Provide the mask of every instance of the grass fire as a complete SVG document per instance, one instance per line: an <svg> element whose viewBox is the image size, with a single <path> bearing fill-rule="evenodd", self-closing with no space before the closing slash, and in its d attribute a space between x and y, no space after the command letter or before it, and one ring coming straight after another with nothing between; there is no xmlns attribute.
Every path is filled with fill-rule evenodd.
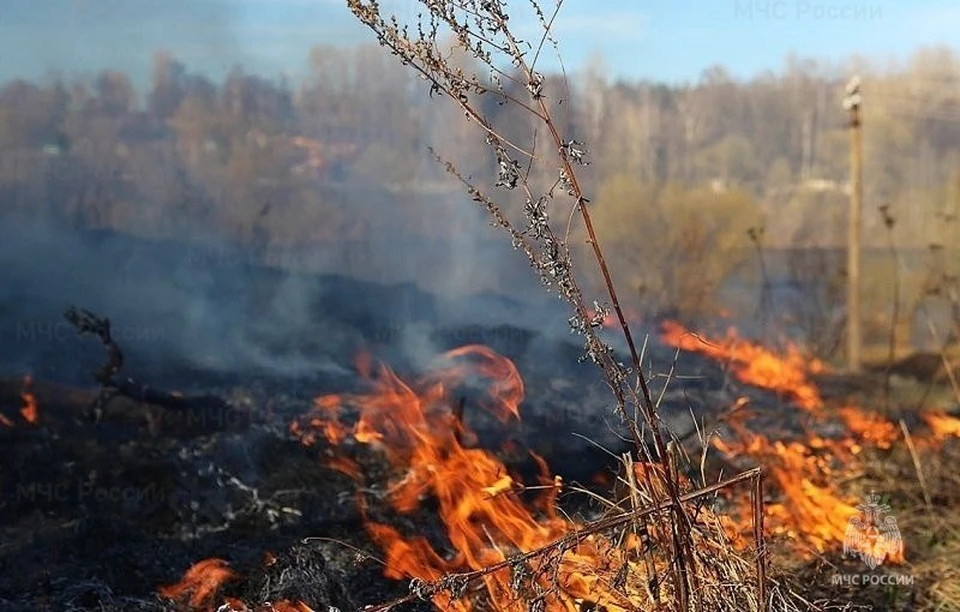
<svg viewBox="0 0 960 612"><path fill-rule="evenodd" d="M612 8L582 1L430 0L417 8L375 1L246 3L197 0L156 9L78 6L62 12L26 3L1 27L0 56L30 59L0 77L0 610L131 612L841 612L960 610L960 136L960 64L952 47L923 50L905 63L836 57L827 65L790 56L782 69L746 78L742 49L757 41L744 28L762 15L769 50L810 45L828 52L835 27L859 27L857 40L868 40L880 8L810 7L785 20L756 5L736 7L734 18L649 6ZM679 61L643 63L658 35L675 42ZM325 39L295 71L288 50L312 36ZM921 6L890 8L890 22L932 21ZM106 39L124 58L117 66L90 68ZM591 46L616 45L615 67L583 52ZM695 79L661 76L688 64L711 66ZM633 61L623 59L642 28L652 36ZM64 48L70 57L32 76ZM795 35L813 17L819 36ZM738 40L703 44L721 30Z"/></svg>
<svg viewBox="0 0 960 612"><path fill-rule="evenodd" d="M430 599L439 609L466 610L487 607L498 610L525 609L533 598L546 610L576 610L595 605L608 610L646 610L663 564L644 564L651 554L651 538L661 527L654 521L640 529L622 518L637 514L628 500L605 501L590 521L557 512L560 495L580 489L551 474L544 459L527 450L539 473L530 486L497 455L516 455L516 449L488 450L476 447L477 436L466 427L457 393L471 380L484 388L474 404L505 428L520 418L525 386L514 362L484 346L471 344L440 356L434 369L407 383L384 364L376 364L364 353L355 364L367 387L358 394L318 396L311 411L290 423L290 432L308 447L325 447L323 464L354 479L366 533L382 554L384 576L411 581L416 598ZM812 432L812 427L791 427L795 440L773 440L748 428L750 399L740 397L727 420L732 439L710 438L719 462L744 461L764 466L771 483L764 519L779 556L809 559L842 551L853 519L862 515L850 476L865 470L862 456L891 448L903 437L900 428L872 412L848 405L828 406L810 376L825 372L825 364L804 361L794 347L782 356L730 334L723 340L694 339L674 321L663 323L662 340L728 363L742 383L790 396L790 403L767 407L768 412L792 410L801 415L814 411L817 421L834 420L840 435L827 439ZM193 565L179 585L161 589L171 599L188 595L193 608L247 610L217 596L221 584L236 576L216 558ZM703 538L699 545L747 549L752 525L749 505L739 508L734 494L730 513L720 513L716 503L700 508L696 524ZM880 539L858 542L855 553L876 555L879 564L898 567L906 562L904 542ZM912 439L928 448L937 450L960 420L934 412L923 417L930 426ZM429 523L408 533L370 514L416 517L427 509L441 524L432 539L421 534L430 530ZM632 498L647 495L637 486L651 466L630 463L631 475L621 471L617 478ZM384 470L366 470L352 454L386 462ZM734 597L718 575L718 582L704 586ZM369 482L369 472L381 472L382 482Z"/></svg>

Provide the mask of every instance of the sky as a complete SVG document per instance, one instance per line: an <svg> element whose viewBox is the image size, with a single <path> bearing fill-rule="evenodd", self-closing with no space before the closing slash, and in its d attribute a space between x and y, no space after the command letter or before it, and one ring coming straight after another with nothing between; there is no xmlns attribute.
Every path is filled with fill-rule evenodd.
<svg viewBox="0 0 960 612"><path fill-rule="evenodd" d="M612 78L678 83L695 81L705 69L719 64L735 77L746 78L782 67L790 55L838 64L857 54L875 61L902 60L919 47L945 44L960 48L960 1L945 0L565 0L555 26L564 66L572 73L599 57ZM305 74L309 49L318 44L349 46L373 42L372 33L360 25L346 7L345 0L57 0L1 0L0 5L0 81L15 77L38 78L53 70L66 75L89 74L108 67L129 73L139 85L147 82L152 54L159 49L167 49L193 69L218 78L237 62L249 71L273 77L283 73L295 77ZM518 32L534 37L537 25L528 0L507 0ZM383 0L382 4L395 6L399 15L415 15L417 0ZM542 68L558 67L552 54ZM543 0L545 7L552 8L556 0Z"/></svg>

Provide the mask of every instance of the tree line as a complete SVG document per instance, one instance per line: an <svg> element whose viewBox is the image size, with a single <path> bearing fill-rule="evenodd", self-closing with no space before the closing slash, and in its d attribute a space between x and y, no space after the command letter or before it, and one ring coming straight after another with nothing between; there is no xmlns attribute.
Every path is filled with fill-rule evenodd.
<svg viewBox="0 0 960 612"><path fill-rule="evenodd" d="M251 74L236 66L220 83L194 71L168 52L155 53L149 87L137 92L129 75L107 69L87 79L12 80L0 86L0 211L51 215L69 224L164 237L207 228L267 255L273 250L341 242L361 245L386 235L442 242L458 220L472 227L459 211L458 187L426 150L429 145L456 163L465 176L496 176L496 165L478 133L456 116L460 110L430 98L425 86L378 47L340 48L321 46L309 51L309 74L299 82ZM863 77L865 244L879 248L887 244L878 207L886 204L897 218L898 241L903 248L924 248L932 241L956 243L955 225L944 224L960 205L960 58L948 48L921 49L902 64L879 66L857 58L840 67L789 57L781 70L738 81L721 67L710 68L691 84L611 80L598 59L568 77L547 75L545 92L561 103L562 130L587 147L587 171L600 234L610 240L637 295L659 295L662 302L714 291L751 250L750 231L761 229L766 248L841 247L844 239L849 163L848 117L841 106L844 85L854 72ZM526 118L495 101L486 101L504 133L529 140ZM667 260L689 267L689 273L664 278L658 267ZM340 263L373 266L355 253ZM709 265L697 265L706 256L715 258Z"/></svg>

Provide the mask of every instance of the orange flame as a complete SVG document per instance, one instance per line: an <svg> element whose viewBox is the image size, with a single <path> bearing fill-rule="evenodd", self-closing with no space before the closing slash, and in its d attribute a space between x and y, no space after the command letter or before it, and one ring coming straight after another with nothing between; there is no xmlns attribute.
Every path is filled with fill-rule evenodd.
<svg viewBox="0 0 960 612"><path fill-rule="evenodd" d="M25 405L20 409L20 413L24 420L31 424L36 424L38 419L38 409L37 402L34 395L30 390L33 382L31 376L24 376L24 389L21 393L20 396Z"/></svg>
<svg viewBox="0 0 960 612"><path fill-rule="evenodd" d="M895 440L900 436L900 432L894 424L875 413L866 413L856 406L846 406L838 409L838 413L844 421L850 431L858 436L861 440L871 443L878 448L889 449Z"/></svg>
<svg viewBox="0 0 960 612"><path fill-rule="evenodd" d="M189 568L177 584L159 587L158 591L161 596L173 601L182 608L195 612L211 612L215 609L219 612L317 612L304 602L284 600L271 602L253 609L240 599L225 596L222 605L216 606L217 595L225 583L236 578L237 574L229 568L228 563L220 559L212 558L198 562ZM270 552L265 554L265 566L274 563L276 559Z"/></svg>
<svg viewBox="0 0 960 612"><path fill-rule="evenodd" d="M576 529L578 525L557 515L554 502L563 482L551 476L543 458L533 456L540 468L539 500L526 504L521 497L529 490L493 455L481 449L465 448L461 441L467 433L452 407L450 392L470 378L479 376L487 381L487 392L479 404L503 421L519 418L519 406L524 396L523 383L513 362L483 346L471 345L445 354L443 360L447 365L409 385L383 365L373 377L365 367L371 392L352 396L327 396L316 399L314 411L293 428L307 445L317 441L312 432L339 432L334 436L324 436L333 444L343 439L339 433L347 430L354 440L383 452L392 467L401 475L387 487L389 504L399 513L413 513L427 496L435 498L449 544L458 553L450 558L441 555L424 536L406 537L394 527L368 520L366 530L385 553L386 575L393 579L414 578L433 582L452 572L478 570L506 560L512 554L537 549ZM629 551L599 536L590 536L562 555L557 575L560 592L551 592L545 603L548 609L577 610L577 602L588 599L614 612L636 609L640 605L623 592L607 587L622 568L629 567L631 578L643 569L627 557ZM494 610L527 610L512 581L514 570L506 568L483 576L485 590ZM474 607L470 594L457 599L446 590L433 595L433 601L442 609L465 611ZM527 568L531 581L542 581L544 587L553 572L542 572L541 561L530 559ZM349 407L359 408L360 418L351 428L340 421L339 414Z"/></svg>
<svg viewBox="0 0 960 612"><path fill-rule="evenodd" d="M359 394L316 397L311 412L290 424L290 431L307 446L324 442L335 448L349 439L382 453L398 476L388 485L386 499L397 513L412 514L428 496L435 499L448 541L457 554L445 557L424 536L407 537L394 527L367 519L364 528L385 553L387 577L436 581L451 573L485 569L517 553L535 550L579 529L579 524L558 515L554 504L563 484L540 456L532 455L540 468L538 499L523 501L529 489L492 454L469 446L475 438L453 407L452 393L464 383L480 377L487 391L476 403L503 423L519 418L519 408L524 398L524 384L513 362L488 348L474 344L444 354L440 367L409 384L367 355L358 356L357 368L370 390ZM772 440L752 432L737 418L728 422L736 435L734 440L713 439L713 445L727 456L747 455L759 461L782 496L780 503L766 504L768 530L798 542L809 553L836 549L844 540L850 519L859 513L856 502L838 490L837 484L857 468L855 460L865 444L887 449L899 438L898 429L888 420L852 405L836 410L850 435L832 440L809 434L801 441ZM627 570L626 585L645 585L646 570L637 560L642 546L636 535L617 545L597 534L579 540L577 547L563 552L557 569L545 572L542 562L531 558L524 569L530 582L556 578L560 589L548 591L545 609L576 610L588 605L618 612L643 608L648 601L638 588L613 588ZM788 395L817 422L826 417L823 399L809 375L825 368L819 361L806 359L793 345L782 355L740 339L732 329L719 344L698 339L675 322L664 323L664 342L729 363L740 381ZM180 584L165 588L174 596L189 595L206 606L222 583L233 576L222 561L213 559L194 565ZM483 587L494 610L525 610L524 597L518 597L513 567L483 575ZM752 509L746 500L737 507L739 518L721 517L735 543L745 545ZM474 608L474 593L453 594L445 590L431 596L441 609L465 612ZM960 435L960 420L940 413L924 416L937 438ZM356 461L335 455L326 464L360 482L364 473ZM312 612L304 603L278 602L273 609ZM634 464L634 477L645 481L655 466ZM218 580L203 580L202 564L211 564L207 571L228 573ZM232 612L251 612L245 605L229 600ZM903 562L902 549L886 561ZM366 513L366 501L360 497L361 512ZM358 415L351 423L344 419L350 413ZM738 407L750 401L741 397Z"/></svg>
<svg viewBox="0 0 960 612"><path fill-rule="evenodd" d="M857 512L853 501L841 498L828 484L830 477L835 477L837 470L832 461L834 457L829 452L818 452L809 446L798 442L771 441L762 435L754 434L738 423L735 427L739 441L730 443L716 438L713 445L727 456L748 455L763 465L785 501L766 505L767 526L773 534L784 536L807 547L807 553L813 550L820 553L843 542L847 523ZM730 534L735 541L742 541L742 534L748 528L752 509L748 501L740 503L735 519L728 523Z"/></svg>
<svg viewBox="0 0 960 612"><path fill-rule="evenodd" d="M950 437L960 437L960 418L953 417L943 413L931 413L923 415L936 440L943 440Z"/></svg>
<svg viewBox="0 0 960 612"><path fill-rule="evenodd" d="M736 419L729 422L737 437L736 441L713 440L713 446L729 457L747 455L763 465L782 496L782 502L766 505L767 525L771 532L799 542L806 557L813 552L822 553L843 543L849 520L859 513L854 500L838 492L836 483L857 469L855 458L866 444L883 449L889 449L900 434L896 426L881 416L854 406L843 406L836 411L850 434L839 439L828 439L808 434L800 441L774 441L753 432ZM700 339L673 321L663 324L663 342L684 350L695 351L720 361L730 362L738 379L754 386L789 394L800 408L812 412L815 420L824 419L824 403L818 389L808 374L823 371L824 365L819 361L806 359L796 347L789 346L784 356L739 338L734 330L729 330L725 341L716 342ZM741 501L736 518L725 523L734 542L744 542L742 534L748 530L751 506ZM902 553L888 560L892 563L903 562Z"/></svg>
<svg viewBox="0 0 960 612"><path fill-rule="evenodd" d="M662 339L664 343L677 348L706 355L718 361L729 362L738 380L757 387L788 394L802 407L811 411L819 410L823 404L818 388L807 377L808 372L817 371L823 368L821 362L806 359L795 346L790 345L786 355L778 355L765 348L740 339L733 329L728 330L726 341L709 342L690 332L673 320L662 323Z"/></svg>
<svg viewBox="0 0 960 612"><path fill-rule="evenodd" d="M295 603L284 600L272 604L271 609L275 612L316 612L309 606L302 602L297 602Z"/></svg>
<svg viewBox="0 0 960 612"><path fill-rule="evenodd" d="M224 583L236 577L236 573L228 567L228 563L222 559L212 558L198 562L189 568L178 584L160 587L158 591L161 596L182 603L187 603L192 610L212 609L217 594Z"/></svg>
<svg viewBox="0 0 960 612"><path fill-rule="evenodd" d="M313 608L302 602L292 602L285 600L271 602L253 610L242 601L235 598L226 598L224 601L224 606L217 608L217 612L316 612Z"/></svg>

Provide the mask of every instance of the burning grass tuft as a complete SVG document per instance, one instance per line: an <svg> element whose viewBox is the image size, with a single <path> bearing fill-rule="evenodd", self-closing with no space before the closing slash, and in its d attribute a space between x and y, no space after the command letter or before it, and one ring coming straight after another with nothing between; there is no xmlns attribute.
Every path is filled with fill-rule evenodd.
<svg viewBox="0 0 960 612"><path fill-rule="evenodd" d="M362 469L341 470L359 479L360 491L383 490L383 496L364 496L361 506L373 513L384 500L397 514L413 516L429 498L435 501L443 526L445 545L439 548L424 536L405 534L394 526L368 516L364 527L384 553L388 577L411 580L411 595L373 608L385 611L413 599L431 599L440 609L465 611L473 609L524 610L536 605L548 610L599 608L614 611L655 609L676 598L675 587L661 578L670 571L671 502L665 495L663 482L668 476L680 485L680 497L691 519L689 530L693 553L687 566L699 588L695 598L709 610L759 610L756 552L734 550L712 505L718 490L737 484L759 486L759 471L753 470L720 483L698 488L690 478L660 473L662 464L634 462L629 455L622 458L625 476L619 479L620 502L600 498L604 510L590 521L558 514L557 498L565 487L538 456L531 457L541 468L538 485L527 486L489 451L464 445L461 440L475 438L457 417L457 403L451 393L471 376L491 381L480 405L505 420L512 420L523 397L523 384L512 362L482 346L470 346L445 354L442 366L417 381L405 382L384 365L367 371L369 392L350 396L326 396L316 399L314 411L292 424L291 429L308 446L322 440L337 447L349 442L365 446L388 460L395 478L386 483L365 482ZM442 553L447 545L456 552L451 558ZM342 454L330 467L342 469Z"/></svg>

